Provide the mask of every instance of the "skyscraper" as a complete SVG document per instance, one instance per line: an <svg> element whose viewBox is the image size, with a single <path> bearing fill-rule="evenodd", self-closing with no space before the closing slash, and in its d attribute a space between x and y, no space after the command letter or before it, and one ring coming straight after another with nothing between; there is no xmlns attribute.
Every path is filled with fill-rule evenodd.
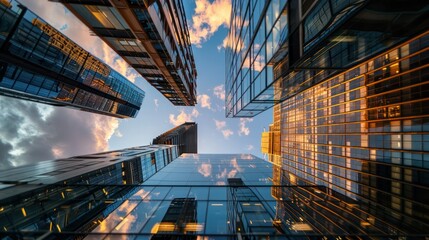
<svg viewBox="0 0 429 240"><path fill-rule="evenodd" d="M85 236L85 232L93 230L114 210L121 211L122 203L128 206L135 203L129 198L135 194L140 194L142 189L135 187L144 182L174 160L177 156L177 150L175 146L161 145L152 145L114 151L41 162L31 165L0 171L0 236L8 236L15 239L29 237L47 239L55 239L55 235L49 235L54 232L76 232L75 236Z"/></svg>
<svg viewBox="0 0 429 240"><path fill-rule="evenodd" d="M368 231L376 229L405 235L413 233L424 235L429 213L428 194L429 180L429 144L428 140L429 112L427 97L428 85L427 74L429 67L426 55L429 50L429 33L424 33L385 52L351 69L332 77L301 92L277 105L273 125L277 125L277 135L273 132L264 134L264 138L271 137L271 141L264 139L263 143L270 142L281 142L281 150L276 152L263 144L265 152L273 155L272 160L281 170L279 181L285 184L305 184L323 186L323 190L318 190L335 198L336 203L330 203L324 207L331 209L337 208L336 212L349 212L345 215L327 217L332 223L343 218L351 224L361 221L361 226L351 226L345 229L345 233L356 231L362 232L362 227ZM326 215L317 209L308 207L309 215ZM287 194L300 195L304 198L314 198L313 193L292 193ZM361 219L352 221L350 214Z"/></svg>
<svg viewBox="0 0 429 240"><path fill-rule="evenodd" d="M405 220L400 224L398 219L380 221L389 211L387 206L376 208L373 202L368 202L364 210L357 201L321 185L309 184L297 181L294 185L283 181L289 175L283 170L281 175L272 175L274 165L248 154L183 154L167 165L155 165L163 167L157 171L150 171L147 167L153 162L150 157L128 156L124 164L137 157L144 167L135 168L151 173L150 178L145 178L141 184L123 184L124 176L133 173L121 165L120 160L110 163L109 171L102 172L94 164L91 172L57 185L37 186L44 191L31 191L32 195L17 194L13 204L5 205L4 200L0 200L0 234L15 237L41 237L47 239L74 237L86 239L134 238L155 239L198 239L202 238L219 239L258 239L262 238L289 239L313 239L345 237L364 238L389 238L427 236L429 232L428 224L410 216L406 213L398 213L397 217ZM82 163L108 162L118 154L103 153L78 158ZM154 155L164 156L171 147L165 146ZM117 185L107 177L109 172L118 178ZM130 156L141 150L145 151L144 146L128 152ZM29 186L21 184L18 188L23 189ZM89 184L86 182L89 176L93 177ZM156 158L156 164L164 160ZM31 220L34 224L23 224ZM415 220L411 226L409 220ZM64 222L70 224L63 227ZM156 151L156 147L149 147Z"/></svg>
<svg viewBox="0 0 429 240"><path fill-rule="evenodd" d="M378 0L354 0L348 1L326 0L319 1L313 0L294 1L278 0L263 1L251 0L240 1L233 0L231 20L226 53L226 117L252 117L281 102L339 73L357 66L365 61L394 47L428 30L429 21L427 17L429 6L428 1ZM386 58L392 63L396 56Z"/></svg>
<svg viewBox="0 0 429 240"><path fill-rule="evenodd" d="M266 35L260 34L265 44L254 43L249 56L255 56L250 72L245 66L237 69L243 72L235 75L234 69L230 69L230 84L247 87L242 89L230 89L227 116L252 116L275 104L273 122L269 131L262 135L262 150L269 155L269 159L275 166L273 170L273 182L282 185L310 186L306 188L291 188L273 189L272 194L278 199L292 198L293 202L280 202L276 212L279 218L292 218L290 211L299 211L305 214L302 227L309 233L328 231L331 235L351 235L394 234L404 236L427 236L429 174L428 109L428 71L429 31L426 17L429 13L428 2L381 1L302 1L267 1L268 8L264 8ZM257 65L258 56L251 53L257 47L272 43L279 29L286 31L270 48L261 48L263 66ZM285 30L275 26L282 23L283 14L289 15ZM232 43L239 41L238 29L231 31ZM233 3L236 17L241 13L238 1ZM230 57L240 60L240 54L232 48ZM246 91L249 82L251 95L239 95ZM248 70L250 79L244 78ZM263 74L260 84L258 74ZM260 11L257 4L254 9Z"/></svg>
<svg viewBox="0 0 429 240"><path fill-rule="evenodd" d="M194 122L186 122L174 128L153 139L153 144L158 144L177 145L178 153L179 157L182 153L197 153L198 146L197 131L197 124Z"/></svg>
<svg viewBox="0 0 429 240"><path fill-rule="evenodd" d="M218 238L235 237L239 234L246 236L262 236L279 234L273 224L276 201L270 195L271 164L249 155L201 154L183 154L178 158L173 160L175 148L160 145L143 147L45 162L37 165L18 168L11 172L2 172L2 184L0 206L0 234L12 237L41 237L47 239L64 238L73 236L88 239L100 239L114 237L139 237L159 239L175 239L183 237L190 239L206 236ZM133 182L124 182L127 177L137 178L143 174L149 175ZM8 179L9 185L5 184L3 179ZM34 170L40 174L34 177ZM132 163L132 167L126 167Z"/></svg>
<svg viewBox="0 0 429 240"><path fill-rule="evenodd" d="M129 0L125 1L97 1L85 0L81 1L67 0L56 0L62 3L97 35L100 37L153 86L175 105L194 106L196 102L196 80L197 76L195 64L191 47L185 14L182 1L178 0L144 1Z"/></svg>
<svg viewBox="0 0 429 240"><path fill-rule="evenodd" d="M0 1L0 94L7 96L30 100L57 106L65 106L91 112L122 118L135 117L140 109L145 93L135 85L97 58L75 43L16 1Z"/></svg>

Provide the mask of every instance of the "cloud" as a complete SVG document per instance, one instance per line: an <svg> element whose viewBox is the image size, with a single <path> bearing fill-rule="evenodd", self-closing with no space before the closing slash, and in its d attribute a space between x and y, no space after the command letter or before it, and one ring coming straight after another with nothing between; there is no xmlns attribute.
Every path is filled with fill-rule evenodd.
<svg viewBox="0 0 429 240"><path fill-rule="evenodd" d="M118 127L119 123L118 119L101 115L64 108L56 108L51 106L4 97L0 97L0 153L0 168L35 163L40 161L105 151L109 150L108 141L114 133Z"/></svg>
<svg viewBox="0 0 429 240"><path fill-rule="evenodd" d="M221 44L217 46L218 51L219 51L226 48L227 47L231 47L228 45L230 45L228 41L228 34L223 40Z"/></svg>
<svg viewBox="0 0 429 240"><path fill-rule="evenodd" d="M12 156L10 153L13 148L14 147L10 144L6 142L3 142L0 138L0 169L5 169L9 168L13 166Z"/></svg>
<svg viewBox="0 0 429 240"><path fill-rule="evenodd" d="M254 149L254 146L252 145L247 145L247 150L250 151Z"/></svg>
<svg viewBox="0 0 429 240"><path fill-rule="evenodd" d="M226 127L226 122L224 121L219 121L215 119L214 119L216 127L216 129L220 130Z"/></svg>
<svg viewBox="0 0 429 240"><path fill-rule="evenodd" d="M91 32L84 24L68 11L64 10L64 6L62 4L45 1L23 0L21 2L32 11L33 11L51 25L63 33L79 45L99 58L108 65L132 82L135 82L136 78L141 76L132 68L121 58L105 43L98 37L91 36Z"/></svg>
<svg viewBox="0 0 429 240"><path fill-rule="evenodd" d="M158 99L154 99L154 103L156 108L156 110L158 110L159 104L159 100Z"/></svg>
<svg viewBox="0 0 429 240"><path fill-rule="evenodd" d="M115 133L114 131L114 136L119 137L117 138L122 138L123 136L123 134L118 130L120 129L116 129Z"/></svg>
<svg viewBox="0 0 429 240"><path fill-rule="evenodd" d="M183 109L179 111L181 112L176 117L174 114L170 114L169 117L169 121L172 125L177 126L182 124L186 122L191 122L195 121L193 119L199 116L199 112L194 108L191 113L186 113Z"/></svg>
<svg viewBox="0 0 429 240"><path fill-rule="evenodd" d="M189 28L190 37L191 43L196 45L197 47L201 47L201 44L209 40L212 35L218 30L220 26L228 27L230 18L231 10L231 0L216 0L211 3L207 0L196 0L196 6L194 10L195 12L192 18L192 24Z"/></svg>
<svg viewBox="0 0 429 240"><path fill-rule="evenodd" d="M233 131L229 129L226 128L226 123L225 121L221 121L214 119L216 127L216 129L220 131L224 137L226 139L228 139L232 134L233 136Z"/></svg>
<svg viewBox="0 0 429 240"><path fill-rule="evenodd" d="M223 40L221 44L217 46L218 51L219 51L223 49L230 48L232 49L235 46L232 46L233 44L237 46L241 46L241 48L235 49L235 52L239 52L245 49L247 47L246 46L243 42L242 38L239 37L235 40L238 41L234 43L230 41L228 41L229 39L228 34ZM235 20L231 23L235 26L232 27L235 29L244 29L242 28L248 26L249 22L250 21L246 20L243 22L242 18L239 16L235 16L234 19Z"/></svg>
<svg viewBox="0 0 429 240"><path fill-rule="evenodd" d="M228 139L229 137L229 136L233 135L233 131L229 129L224 129L226 130L222 130L222 133L225 139Z"/></svg>
<svg viewBox="0 0 429 240"><path fill-rule="evenodd" d="M222 84L217 86L213 88L213 94L221 100L225 100L225 92L224 85Z"/></svg>
<svg viewBox="0 0 429 240"><path fill-rule="evenodd" d="M251 118L240 118L240 125L239 123L240 128L238 132L239 136L246 135L246 136L250 134L250 130L247 126L246 128L246 123L251 122L254 120Z"/></svg>
<svg viewBox="0 0 429 240"><path fill-rule="evenodd" d="M197 96L197 101L200 103L202 108L206 108L211 109L210 97L208 95L204 94L200 95Z"/></svg>
<svg viewBox="0 0 429 240"><path fill-rule="evenodd" d="M202 163L198 168L198 172L205 177L207 177L211 176L212 169L212 165L209 163Z"/></svg>
<svg viewBox="0 0 429 240"><path fill-rule="evenodd" d="M127 63L114 52L108 45L103 42L102 45L102 51L101 53L97 51L96 54L97 56L101 56L102 60L108 65L115 70L125 77L130 81L134 83L136 80L136 78L140 76L134 69L129 67L128 63Z"/></svg>

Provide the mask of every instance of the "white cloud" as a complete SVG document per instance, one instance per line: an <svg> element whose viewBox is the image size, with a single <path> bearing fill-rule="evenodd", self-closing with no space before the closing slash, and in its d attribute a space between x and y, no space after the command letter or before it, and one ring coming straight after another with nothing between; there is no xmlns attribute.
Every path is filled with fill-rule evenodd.
<svg viewBox="0 0 429 240"><path fill-rule="evenodd" d="M235 52L239 52L245 49L246 47L244 43L243 45L243 40L239 37L235 40L238 42L234 43L230 42L227 35L223 40L221 44L217 46L218 51L219 51L228 47L228 48L232 48L233 46L232 47L233 43L235 46L242 46L241 48L235 49ZM234 27L232 28L237 29L241 29L244 27L248 26L249 22L247 20L243 22L242 18L238 16L235 16L235 21L233 21Z"/></svg>
<svg viewBox="0 0 429 240"><path fill-rule="evenodd" d="M225 100L225 92L224 85L223 84L216 86L213 90L213 94L217 97L222 100Z"/></svg>
<svg viewBox="0 0 429 240"><path fill-rule="evenodd" d="M247 145L247 150L250 151L254 149L254 146L252 145Z"/></svg>
<svg viewBox="0 0 429 240"><path fill-rule="evenodd" d="M233 131L229 129L226 129L221 131L225 139L228 139L229 137L229 136L233 135Z"/></svg>
<svg viewBox="0 0 429 240"><path fill-rule="evenodd" d="M114 131L114 136L119 137L117 138L122 138L123 136L123 134L118 130L120 129L116 129L115 133Z"/></svg>
<svg viewBox="0 0 429 240"><path fill-rule="evenodd" d="M109 117L101 115L64 108L56 108L51 106L4 97L0 97L0 153L0 168L5 168L47 160L104 151L109 150L108 141L118 128L119 122L117 118Z"/></svg>
<svg viewBox="0 0 429 240"><path fill-rule="evenodd" d="M233 131L231 129L227 129L226 126L227 125L225 121L221 121L214 119L216 127L216 129L220 131L224 137L226 139L228 139L232 134L233 136Z"/></svg>
<svg viewBox="0 0 429 240"><path fill-rule="evenodd" d="M246 135L246 136L250 134L250 130L246 125L246 123L254 121L253 120L253 118L240 118L240 122L239 124L240 128L238 132L239 136Z"/></svg>
<svg viewBox="0 0 429 240"><path fill-rule="evenodd" d="M212 165L209 163L202 163L198 168L198 172L205 177L207 177L211 176L212 169Z"/></svg>
<svg viewBox="0 0 429 240"><path fill-rule="evenodd" d="M226 127L226 122L224 121L219 121L215 119L214 119L216 127L216 129L220 130Z"/></svg>
<svg viewBox="0 0 429 240"><path fill-rule="evenodd" d="M206 108L211 109L210 97L208 95L204 94L200 95L197 96L197 101L198 101L202 108Z"/></svg>
<svg viewBox="0 0 429 240"><path fill-rule="evenodd" d="M207 41L218 29L221 26L229 27L229 22L231 11L231 0L215 0L211 3L210 1L206 0L196 0L196 6L194 15L192 17L192 24L189 28L191 43L196 45L197 47L201 47L201 44Z"/></svg>
<svg viewBox="0 0 429 240"><path fill-rule="evenodd" d="M228 38L228 34L223 40L221 44L217 46L218 51L219 51L226 48L228 46L229 48L230 43L229 45Z"/></svg>
<svg viewBox="0 0 429 240"><path fill-rule="evenodd" d="M169 117L169 121L172 125L177 126L182 124L186 122L193 122L195 118L199 116L199 112L194 108L191 113L187 113L182 109L178 115L176 117L174 114L170 114Z"/></svg>
<svg viewBox="0 0 429 240"><path fill-rule="evenodd" d="M159 100L158 99L154 99L154 102L156 109L157 110L159 106Z"/></svg>

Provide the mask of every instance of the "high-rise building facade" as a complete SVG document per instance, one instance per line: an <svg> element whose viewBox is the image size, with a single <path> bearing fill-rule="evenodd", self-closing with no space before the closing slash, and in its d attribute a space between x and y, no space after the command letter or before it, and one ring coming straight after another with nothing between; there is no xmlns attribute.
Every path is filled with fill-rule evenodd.
<svg viewBox="0 0 429 240"><path fill-rule="evenodd" d="M90 0L77 1L71 0L55 0L61 2L97 35L101 38L154 87L175 105L194 106L196 102L196 80L197 76L195 64L190 42L186 19L182 1L178 0L142 1L128 0L124 1Z"/></svg>
<svg viewBox="0 0 429 240"><path fill-rule="evenodd" d="M391 1L363 0L340 1L336 0L304 0L300 1L274 0L263 1L251 0L233 0L231 20L226 52L226 117L252 117L310 87L346 70L358 65L396 45L404 42L428 30L429 21L427 17L429 6L429 2L416 0L411 1L395 0Z"/></svg>
<svg viewBox="0 0 429 240"><path fill-rule="evenodd" d="M114 151L41 162L34 164L0 171L0 238L5 239L59 239L50 233L73 232L75 237L81 238L94 229L114 210L121 209L124 205L134 203L130 199L134 195L139 194L142 190L137 187L154 175L177 158L177 150L175 146L167 145L152 145Z"/></svg>
<svg viewBox="0 0 429 240"><path fill-rule="evenodd" d="M136 117L146 93L94 56L75 43L16 1L0 1L0 94L7 96L45 103L57 106L64 106L121 118Z"/></svg>
<svg viewBox="0 0 429 240"><path fill-rule="evenodd" d="M265 153L272 155L269 159L276 165L279 184L304 185L320 186L318 190L309 191L284 189L278 196L293 196L304 206L308 216L307 221L314 221L318 229L333 229L340 234L372 234L377 231L384 235L389 233L404 236L427 236L427 223L429 219L429 122L429 77L429 32L425 32L385 51L364 62L302 90L274 107L274 123L269 132L263 134L262 149ZM320 204L306 199L326 199L328 195L332 202ZM280 151L274 147L280 142ZM326 211L340 213L327 215ZM338 224L338 222L345 223L347 227ZM290 207L285 205L283 211Z"/></svg>
<svg viewBox="0 0 429 240"><path fill-rule="evenodd" d="M150 171L148 167L153 163L150 157L142 162L143 168L126 168L127 164L139 155L130 156L146 147L132 149L124 162L111 161L119 156L111 153L96 154L69 161L80 160L80 164L99 161L111 164L108 169L100 170L95 164L86 167L92 169L69 180L61 180L57 185L37 186L43 191L27 191L28 195L19 194L13 199L15 204L5 205L4 200L0 200L0 234L12 237L50 239L78 238L83 239L109 239L113 238L148 239L326 239L334 239L339 237L363 239L375 238L386 239L396 239L400 237L420 237L429 235L428 223L419 221L417 217L411 226L408 221L411 217L406 213L398 213L397 218L403 217L403 223L398 219L385 220L388 207L381 205L374 209L376 203L368 201L367 209L361 207L359 202L321 185L309 184L297 181L294 185L290 184L288 173L277 166L248 154L183 154L168 164L158 165L162 158L156 158L155 165L163 167L158 171ZM143 183L123 184L126 175L136 176L138 172L130 169L142 169L150 174L147 178L143 178ZM166 152L171 146L148 147L161 149L158 156L169 156ZM55 164L64 164L62 169L66 171L68 161L59 161ZM20 183L19 188L24 189L29 186ZM35 223L31 225L22 224L30 220ZM8 189L3 186L0 193ZM281 174L272 175L278 170ZM40 172L41 166L35 169Z"/></svg>
<svg viewBox="0 0 429 240"><path fill-rule="evenodd" d="M197 124L194 122L186 122L172 129L153 139L153 144L159 144L176 145L177 147L179 157L183 153L197 153L198 151Z"/></svg>
<svg viewBox="0 0 429 240"><path fill-rule="evenodd" d="M153 161L141 151L152 150L148 155L159 154L167 157L166 151L172 147L159 145L130 149L126 151L97 154L41 163L37 165L15 169L2 178L11 179L20 178L21 183L14 186L2 185L0 206L0 234L11 237L53 239L72 237L84 239L134 238L163 239L196 239L202 237L221 239L229 238L236 239L237 234L247 237L253 236L282 235L281 231L277 230L281 224L273 225L276 201L271 195L271 164L251 155L229 154L184 154L167 165L161 157ZM137 181L124 183L126 176L137 176L137 169L150 174L150 178L144 178L141 184ZM50 172L54 181L43 180L46 185L39 185L43 176L49 176ZM26 174L34 177L34 169L38 173L37 180L24 180ZM148 167L154 163L164 168L151 171ZM128 163L134 163L133 167L126 169ZM23 173L21 178L16 175L17 171ZM79 161L79 170L74 162ZM33 173L26 172L33 168ZM80 170L86 171L75 175ZM71 172L68 168L75 168Z"/></svg>

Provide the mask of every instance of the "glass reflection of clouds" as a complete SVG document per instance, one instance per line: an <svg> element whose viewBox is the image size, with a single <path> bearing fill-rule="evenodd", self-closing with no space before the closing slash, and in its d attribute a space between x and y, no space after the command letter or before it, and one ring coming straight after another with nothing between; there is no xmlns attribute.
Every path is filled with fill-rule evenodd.
<svg viewBox="0 0 429 240"><path fill-rule="evenodd" d="M276 201L271 195L271 189L270 182L261 182L261 179L268 179L272 173L271 164L250 155L194 154L183 154L145 182L131 197L109 215L93 233L117 234L122 233L144 235L152 235L156 238L169 234L205 235L220 234L226 236L236 233L237 229L231 230L233 216L246 222L239 231L244 234L249 231L256 233L276 232L273 227L275 216L274 208ZM229 183L230 179L241 179L243 186L233 190ZM243 199L243 194L251 197Z"/></svg>
<svg viewBox="0 0 429 240"><path fill-rule="evenodd" d="M212 165L209 163L202 163L198 169L198 172L205 177L207 177L211 176L212 169Z"/></svg>

